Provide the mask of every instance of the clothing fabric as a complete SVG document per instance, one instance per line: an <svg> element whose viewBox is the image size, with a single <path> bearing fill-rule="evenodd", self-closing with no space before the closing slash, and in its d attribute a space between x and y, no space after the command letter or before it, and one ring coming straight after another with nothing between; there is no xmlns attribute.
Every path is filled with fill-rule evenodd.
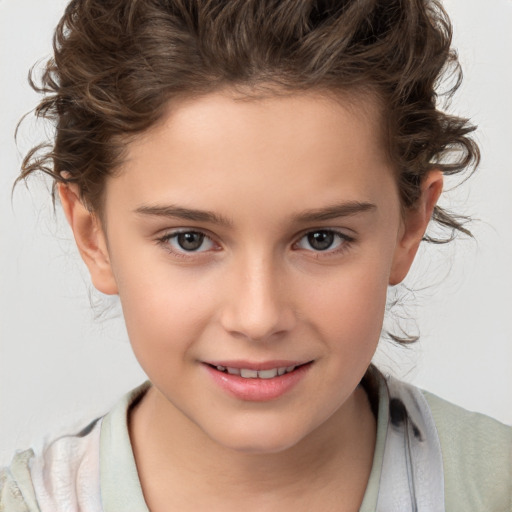
<svg viewBox="0 0 512 512"><path fill-rule="evenodd" d="M360 512L512 512L512 428L480 414L468 412L433 395L391 378L386 379L377 375L377 436L373 464ZM140 400L151 384L146 383L125 396L113 410L76 435L62 437L50 444L42 454L36 455L30 450L16 454L10 467L0 471L0 512L149 512L143 496L128 432L128 414L131 407Z"/></svg>

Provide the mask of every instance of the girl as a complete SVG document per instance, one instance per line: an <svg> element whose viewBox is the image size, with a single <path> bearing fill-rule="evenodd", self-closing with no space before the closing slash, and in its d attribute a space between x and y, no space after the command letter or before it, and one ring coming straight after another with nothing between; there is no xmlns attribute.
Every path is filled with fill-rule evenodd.
<svg viewBox="0 0 512 512"><path fill-rule="evenodd" d="M388 286L398 285L408 272L430 220L457 231L466 231L460 220L435 205L442 191L443 175L458 173L478 160L478 149L469 136L474 127L437 109L434 87L443 72L457 70L447 18L438 3L417 0L376 2L218 1L114 1L84 0L71 2L56 32L55 59L47 64L38 113L57 122L53 148L37 148L24 159L22 179L39 170L50 174L94 286L105 294L119 295L132 348L150 381L127 395L112 411L74 435L58 438L41 453L21 452L1 475L4 510L68 511L253 510L510 510L512 429L488 418L466 412L430 394L381 375L370 363L382 330Z"/></svg>

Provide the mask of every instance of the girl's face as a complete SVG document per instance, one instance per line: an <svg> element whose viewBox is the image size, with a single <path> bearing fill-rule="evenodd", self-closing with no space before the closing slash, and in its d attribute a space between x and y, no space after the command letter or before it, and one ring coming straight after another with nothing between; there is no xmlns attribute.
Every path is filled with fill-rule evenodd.
<svg viewBox="0 0 512 512"><path fill-rule="evenodd" d="M152 382L162 410L182 418L225 447L248 452L274 452L289 448L317 430L350 414L354 392L369 365L381 333L388 284L400 281L408 270L428 218L403 219L393 171L385 155L376 107L344 107L342 102L312 93L242 101L224 91L174 105L165 120L128 146L126 161L118 176L107 180L104 215L105 238L97 224L97 240L89 245L89 265L96 287L107 293L119 293L132 346L139 361Z"/></svg>

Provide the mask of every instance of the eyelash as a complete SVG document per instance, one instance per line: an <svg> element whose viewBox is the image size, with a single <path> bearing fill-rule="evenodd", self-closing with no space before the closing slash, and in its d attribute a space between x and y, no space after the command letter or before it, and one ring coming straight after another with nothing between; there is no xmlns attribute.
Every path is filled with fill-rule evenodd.
<svg viewBox="0 0 512 512"><path fill-rule="evenodd" d="M174 256L185 259L190 259L207 251L187 251L183 249L179 250L174 249L169 242L174 239L178 240L177 239L179 235L188 234L196 234L202 236L202 241L207 240L214 244L215 244L212 238L205 233L199 230L189 229L180 229L167 234L157 239L157 242L163 246L170 253Z"/></svg>
<svg viewBox="0 0 512 512"><path fill-rule="evenodd" d="M355 240L355 238L337 230L324 228L326 229L318 229L310 230L302 234L294 246L298 245L302 240L312 235L320 233L333 235L335 240L333 243L336 243L336 238L340 246L331 250L330 246L324 250L306 250L314 255L316 259L324 257L337 256L347 251Z"/></svg>
<svg viewBox="0 0 512 512"><path fill-rule="evenodd" d="M355 241L355 238L334 229L313 229L303 233L293 245L296 246L304 239L310 235L321 233L334 235L337 239L339 243L339 247L332 249L328 248L324 250L304 249L315 255L317 259L323 257L336 256L341 254L350 248L351 244ZM177 240L179 235L188 234L195 234L203 237L201 241L207 240L214 244L214 240L205 233L199 230L189 229L180 229L167 234L157 239L157 242L165 248L170 253L174 256L185 259L197 258L197 256L209 251L195 251L197 250L186 251L185 249L179 250L174 249L169 242L174 239Z"/></svg>

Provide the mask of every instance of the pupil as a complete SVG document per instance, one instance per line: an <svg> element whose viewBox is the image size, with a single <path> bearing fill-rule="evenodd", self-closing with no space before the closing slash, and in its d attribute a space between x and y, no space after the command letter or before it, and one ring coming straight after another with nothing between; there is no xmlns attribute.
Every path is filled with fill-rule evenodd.
<svg viewBox="0 0 512 512"><path fill-rule="evenodd" d="M324 231L318 231L320 232L315 232L308 235L308 241L311 246L315 249L320 251L328 249L333 243L334 239L334 235L332 232Z"/></svg>
<svg viewBox="0 0 512 512"><path fill-rule="evenodd" d="M189 251L193 251L199 249L202 244L204 239L204 235L200 233L192 232L188 232L186 233L180 233L177 238L178 243L182 249Z"/></svg>

